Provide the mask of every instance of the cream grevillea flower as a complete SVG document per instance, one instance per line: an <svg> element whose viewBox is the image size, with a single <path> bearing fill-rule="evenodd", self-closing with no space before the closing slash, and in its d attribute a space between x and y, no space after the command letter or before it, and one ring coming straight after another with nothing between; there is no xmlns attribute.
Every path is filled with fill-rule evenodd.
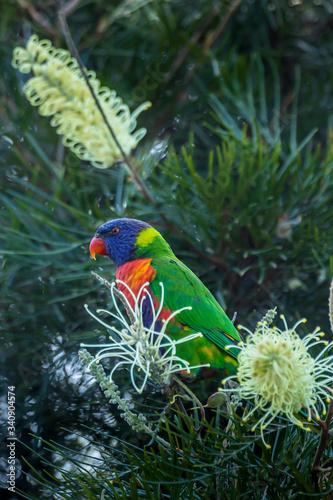
<svg viewBox="0 0 333 500"><path fill-rule="evenodd" d="M63 135L63 144L71 149L80 159L91 162L97 168L107 168L120 158L120 151L109 130L105 123L81 71L77 60L70 56L69 51L53 47L50 40L39 40L37 36L33 34L28 41L26 48L18 47L14 49L12 65L24 74L32 72L34 76L27 81L23 88L24 93L31 105L39 107L39 113L44 116L52 116L51 125L56 127L58 134ZM143 103L132 113L117 95L115 91L101 85L94 72L86 70L86 74L97 98L123 150L127 155L134 148L145 134L147 129L142 128L134 132L137 116L151 105L147 102Z"/></svg>
<svg viewBox="0 0 333 500"><path fill-rule="evenodd" d="M256 331L252 333L244 327L238 327L249 332L245 342L239 345L240 353L238 357L239 366L237 376L223 380L223 386L228 379L237 379L240 385L236 390L243 399L254 400L254 408L243 418L244 422L258 409L262 410L264 414L251 430L259 426L264 443L263 429L279 414L283 415L293 423L305 427L298 414L301 410L305 411L309 422L312 415L319 420L318 406L326 414L324 401L328 402L332 399L333 377L333 355L327 355L327 350L332 347L332 343L322 339L324 335L318 326L312 333L302 338L296 333L297 326L306 322L305 318L299 321L290 329L285 319L282 315L284 326L282 330L269 325L275 312L270 310L269 315L259 322ZM311 356L309 351L313 345L323 344L323 348L315 358ZM234 392L236 389L226 389ZM304 429L309 430L308 425Z"/></svg>
<svg viewBox="0 0 333 500"><path fill-rule="evenodd" d="M138 393L142 393L149 379L161 386L168 384L170 375L183 371L189 373L191 369L209 367L209 364L190 366L188 361L184 360L177 356L177 345L201 337L201 333L191 334L178 340L172 340L165 332L169 323L178 313L192 307L186 307L172 313L163 324L161 331L157 331L156 324L162 310L164 297L164 286L161 282L161 300L156 310L152 298L147 288L150 283L145 283L136 296L124 282L116 280L128 289L134 300L134 307L131 307L124 294L117 290L117 294L125 305L131 321L125 318L118 306L115 294L115 282L111 287L111 294L117 313L115 314L106 310L96 310L97 314L101 313L112 316L122 325L122 329L108 324L94 314L85 306L90 315L116 335L110 335L110 344L81 344L81 347L102 347L90 363L88 368L93 364L98 363L105 358L114 358L118 359L110 374L111 382L114 371L121 367L125 367L129 370L132 383ZM152 312L152 323L149 329L143 326L142 317L142 306L145 301L150 301Z"/></svg>

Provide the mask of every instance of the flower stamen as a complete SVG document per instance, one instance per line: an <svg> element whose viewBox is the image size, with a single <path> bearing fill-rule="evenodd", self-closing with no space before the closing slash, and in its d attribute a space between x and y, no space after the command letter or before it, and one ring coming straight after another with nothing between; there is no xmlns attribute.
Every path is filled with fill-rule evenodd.
<svg viewBox="0 0 333 500"><path fill-rule="evenodd" d="M168 384L171 375L182 371L189 373L193 370L211 366L206 364L191 366L189 362L177 356L177 345L202 337L202 333L192 333L179 339L171 339L169 335L165 333L170 321L183 310L190 310L192 307L185 307L170 314L163 324L161 331L157 331L157 323L163 307L164 293L164 286L161 282L161 299L156 311L153 299L147 288L149 284L145 283L140 289L136 297L130 288L124 282L116 280L129 291L134 303L133 308L122 292L117 291L130 314L132 324L128 324L117 303L114 282L110 288L113 301L118 315L103 309L96 310L100 313L106 313L120 322L124 328L120 329L108 324L90 311L86 304L85 308L90 315L110 331L115 333L117 338L110 336L111 344L81 344L82 347L102 347L90 363L88 369L94 363L98 364L104 358L115 358L120 359L111 370L110 377L111 382L114 372L121 367L128 366L132 385L138 393L142 393L150 378L162 386ZM152 325L148 328L143 326L142 314L145 300L149 300L152 313ZM137 372L142 373L141 385L137 383Z"/></svg>
<svg viewBox="0 0 333 500"><path fill-rule="evenodd" d="M260 426L262 440L267 444L264 439L263 431L273 420L279 414L285 416L293 423L305 429L303 422L296 416L301 410L305 410L309 422L312 414L319 418L316 406L320 405L321 410L325 416L326 412L323 398L328 404L331 400L333 378L332 373L333 359L332 355L327 356L327 351L332 347L333 343L321 339L323 335L318 327L311 333L302 338L295 332L298 326L305 323L305 319L298 320L293 327L289 329L284 315L279 316L283 322L284 330L269 326L276 311L269 311L265 318L259 322L254 333L250 333L243 344L239 346L240 352L238 356L239 365L237 375L228 377L221 382L225 386L228 380L238 380L239 386L236 391L242 399L254 400L254 407L242 418L245 423L258 409L266 412L252 428ZM312 345L324 344L323 350L314 358L310 355L309 350ZM223 389L227 391L235 391L235 389ZM239 328L249 331L246 327ZM270 312L271 316L267 318Z"/></svg>

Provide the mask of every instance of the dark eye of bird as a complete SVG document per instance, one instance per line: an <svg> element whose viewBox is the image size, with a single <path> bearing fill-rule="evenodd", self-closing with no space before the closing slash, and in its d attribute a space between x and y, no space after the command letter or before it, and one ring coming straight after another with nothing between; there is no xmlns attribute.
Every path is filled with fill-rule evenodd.
<svg viewBox="0 0 333 500"><path fill-rule="evenodd" d="M111 231L111 234L114 235L118 234L120 230L118 227L114 227Z"/></svg>

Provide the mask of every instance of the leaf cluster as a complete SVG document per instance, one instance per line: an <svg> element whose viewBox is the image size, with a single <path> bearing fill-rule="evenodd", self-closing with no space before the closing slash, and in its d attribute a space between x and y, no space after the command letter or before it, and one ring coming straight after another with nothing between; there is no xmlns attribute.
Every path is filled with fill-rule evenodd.
<svg viewBox="0 0 333 500"><path fill-rule="evenodd" d="M43 448L53 453L53 461L45 460L43 453L38 455L45 468L44 473L33 474L45 486L45 495L52 493L55 498L74 499L87 498L93 500L113 498L118 500L146 498L153 500L161 497L171 499L208 499L212 498L229 499L243 498L254 499L264 497L269 498L296 499L301 495L307 498L322 498L329 493L329 485L332 480L332 474L323 474L319 477L317 492L313 490L309 459L316 449L318 438L317 434L307 433L281 420L268 430L272 451L268 451L258 435L251 433L249 424L244 424L237 415L232 416L219 413L211 416L210 423L206 420L199 436L195 430L199 423L195 416L185 418L176 410L162 421L159 432L170 444L166 447L153 443L147 443L142 448L125 441L113 439L111 445L109 433L99 433L95 439L88 436L96 431L88 426L85 430L91 453L75 453L68 448L44 441L41 443ZM234 425L231 434L223 429L228 418L232 418ZM49 473L56 468L56 479ZM24 498L36 498L24 494Z"/></svg>

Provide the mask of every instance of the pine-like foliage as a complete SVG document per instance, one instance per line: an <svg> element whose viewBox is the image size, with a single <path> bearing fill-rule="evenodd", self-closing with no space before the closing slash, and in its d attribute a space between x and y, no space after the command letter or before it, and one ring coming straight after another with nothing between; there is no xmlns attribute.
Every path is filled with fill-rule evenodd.
<svg viewBox="0 0 333 500"><path fill-rule="evenodd" d="M235 0L188 2L184 0L157 1L141 0L63 2L68 24L84 65L95 72L102 85L115 90L132 111L148 100L153 106L136 120L148 132L132 154L133 172L122 162L100 171L65 148L47 119L28 103L22 90L28 78L11 67L13 48L24 45L32 33L60 48L67 48L57 17L59 1L8 1L0 5L0 69L0 115L1 321L1 371L5 386L16 386L18 493L22 498L107 499L296 498L327 498L333 478L330 472L320 474L316 483L310 473L319 436L292 426L281 418L269 434L270 452L235 410L233 435L225 431L228 421L223 411L209 409L198 439L199 410L190 411L187 419L173 406L166 411L168 397L157 389L151 394L136 395L125 372L117 376L117 384L147 418L153 419L169 448L147 435L135 433L120 416L121 410L107 402L91 377L85 374L77 354L80 342L104 342L107 336L83 309L87 301L91 308L112 306L107 291L90 276L94 269L111 281L115 270L107 258L93 263L88 256L88 244L97 226L108 219L125 216L146 220L160 230L178 257L194 270L231 316L237 311L237 322L252 329L265 312L275 306L291 321L307 316L309 333L318 325L330 336L327 301L329 285L333 272L333 146L332 142L333 82L333 15L331 1ZM201 385L194 391L203 403L217 388L217 382ZM330 441L322 465L329 468L333 459ZM0 498L13 498L5 485ZM5 440L0 455L8 456ZM1 434L6 437L6 419Z"/></svg>

